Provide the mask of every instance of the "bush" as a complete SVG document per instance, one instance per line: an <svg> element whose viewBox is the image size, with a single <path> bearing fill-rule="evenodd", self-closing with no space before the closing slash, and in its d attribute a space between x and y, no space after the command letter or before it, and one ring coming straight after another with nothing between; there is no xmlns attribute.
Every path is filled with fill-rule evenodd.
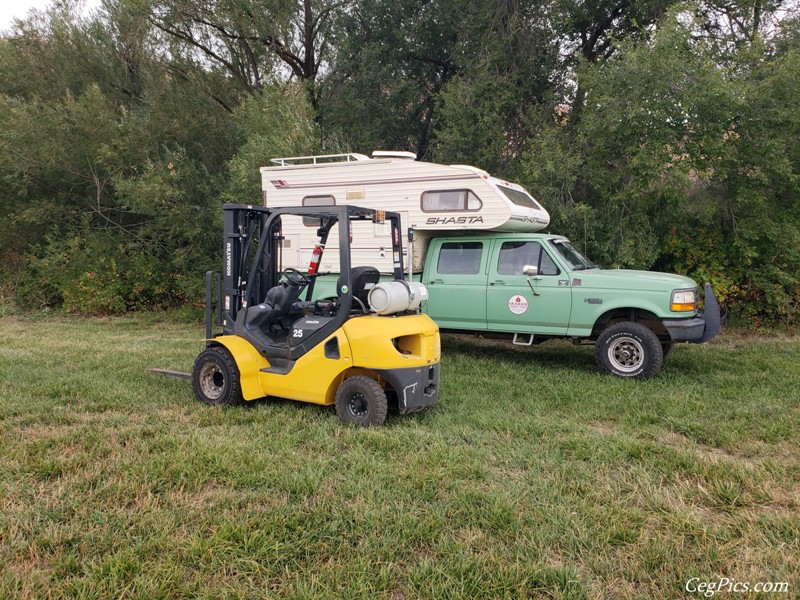
<svg viewBox="0 0 800 600"><path fill-rule="evenodd" d="M157 256L143 251L127 250L123 245L110 250L109 241L98 237L88 240L77 236L59 243L50 238L48 244L37 248L26 257L24 271L16 289L16 303L23 308L38 309L61 306L66 312L87 315L115 315L138 310L165 310L200 301L203 297L202 278L199 273L196 282L190 277L176 271L173 265Z"/></svg>

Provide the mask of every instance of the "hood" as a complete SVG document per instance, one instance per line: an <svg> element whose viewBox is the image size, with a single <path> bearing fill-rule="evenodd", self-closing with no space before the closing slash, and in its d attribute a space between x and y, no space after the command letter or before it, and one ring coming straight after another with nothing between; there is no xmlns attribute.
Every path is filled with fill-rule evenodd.
<svg viewBox="0 0 800 600"><path fill-rule="evenodd" d="M617 289L621 288L631 290L654 291L671 291L675 289L692 289L698 287L696 282L690 278L674 274L648 271L617 269L604 270L600 269L587 269L589 270L571 272L572 280L579 279L582 287L593 287L603 289Z"/></svg>

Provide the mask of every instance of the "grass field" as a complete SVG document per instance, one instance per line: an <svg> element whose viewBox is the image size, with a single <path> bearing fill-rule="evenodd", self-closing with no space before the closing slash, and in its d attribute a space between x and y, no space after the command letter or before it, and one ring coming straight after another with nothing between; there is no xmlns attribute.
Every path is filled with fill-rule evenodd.
<svg viewBox="0 0 800 600"><path fill-rule="evenodd" d="M260 401L246 409L215 409L195 402L189 382L148 374L148 366L188 370L200 349L201 327L144 316L104 320L6 317L0 320L0 574L0 598L521 598L675 598L687 596L686 581L789 582L789 591L768 597L799 597L800 573L800 339L726 334L709 345L676 347L658 378L643 382L624 381L597 374L591 348L556 343L520 350L499 344L444 338L441 400L435 408L413 416L390 416L382 429L358 430L342 426L331 409L278 400Z"/></svg>

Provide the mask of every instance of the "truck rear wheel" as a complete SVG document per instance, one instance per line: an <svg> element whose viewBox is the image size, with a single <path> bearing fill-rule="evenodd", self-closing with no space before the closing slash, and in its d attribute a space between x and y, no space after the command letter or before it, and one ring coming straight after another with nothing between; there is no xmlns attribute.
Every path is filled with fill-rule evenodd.
<svg viewBox="0 0 800 600"><path fill-rule="evenodd" d="M388 403L386 395L380 385L372 378L365 376L354 376L345 380L340 386L335 395L335 401L337 414L342 422L359 426L378 426L383 423L387 415Z"/></svg>
<svg viewBox="0 0 800 600"><path fill-rule="evenodd" d="M655 333L645 326L634 322L620 322L610 326L601 333L596 342L595 356L597 364L603 372L622 377L640 379L645 379L655 376L659 371L663 362L663 350L660 342Z"/></svg>
<svg viewBox="0 0 800 600"><path fill-rule="evenodd" d="M233 357L225 347L216 346L208 349L200 354L194 364L192 375L193 388L197 399L201 402L210 405L217 405L238 406L244 402L241 390L239 370Z"/></svg>

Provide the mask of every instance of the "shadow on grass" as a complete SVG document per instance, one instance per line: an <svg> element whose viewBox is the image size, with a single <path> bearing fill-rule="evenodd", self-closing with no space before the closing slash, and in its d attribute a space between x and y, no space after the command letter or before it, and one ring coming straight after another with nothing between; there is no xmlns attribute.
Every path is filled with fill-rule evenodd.
<svg viewBox="0 0 800 600"><path fill-rule="evenodd" d="M290 410L315 411L330 409L334 408L331 406L327 406L285 398L274 396L267 396L265 397L246 402L245 406L251 409L267 409Z"/></svg>
<svg viewBox="0 0 800 600"><path fill-rule="evenodd" d="M596 373L597 369L594 359L594 346L576 346L565 340L551 340L535 346L514 346L510 341L496 340L489 340L467 336L448 334L442 337L442 351L445 361L448 355L459 353L467 358L491 361L500 360L507 364L529 369L533 366L563 370L586 374Z"/></svg>
<svg viewBox="0 0 800 600"><path fill-rule="evenodd" d="M567 340L549 340L538 345L528 346L514 346L510 341L482 339L465 335L447 334L442 336L442 358L447 361L448 356L460 355L471 360L491 362L499 360L506 364L530 370L532 367L557 371L563 375L596 374L600 373L594 358L595 347L589 344L576 346ZM664 361L661 371L656 379L665 376L683 378L693 381L700 379L706 380L719 376L734 375L738 370L747 368L747 353L708 345L676 344L670 355Z"/></svg>
<svg viewBox="0 0 800 600"><path fill-rule="evenodd" d="M269 396L244 403L244 408L251 410L274 410L298 419L330 420L331 423L345 427L351 426L341 422L337 415L335 405L320 405L283 398ZM400 414L397 407L397 402L395 398L389 397L389 409L383 427L390 427L401 426L410 419L419 421L422 416L435 409L435 405L414 413Z"/></svg>

